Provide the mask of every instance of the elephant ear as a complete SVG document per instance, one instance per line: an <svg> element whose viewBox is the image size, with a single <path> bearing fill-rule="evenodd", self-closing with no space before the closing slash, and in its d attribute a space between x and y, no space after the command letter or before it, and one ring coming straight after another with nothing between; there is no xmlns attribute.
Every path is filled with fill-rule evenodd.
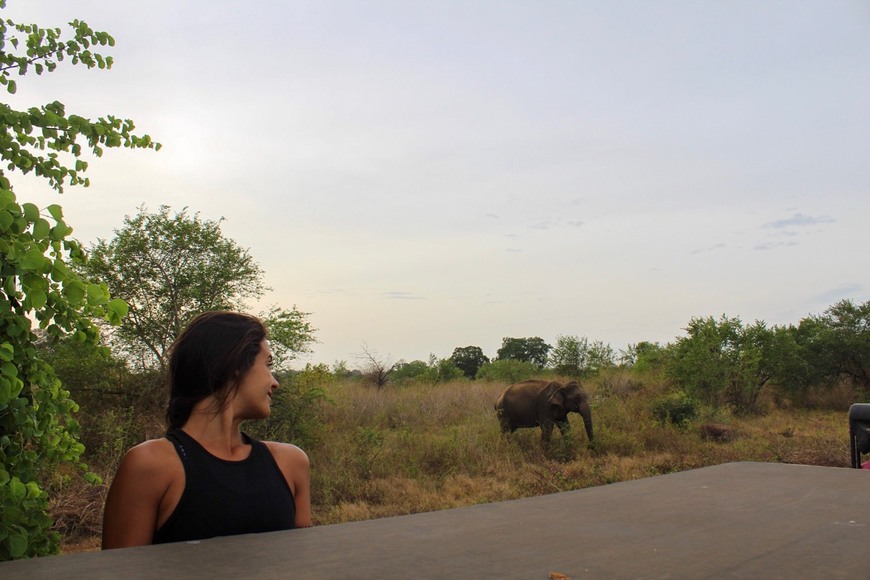
<svg viewBox="0 0 870 580"><path fill-rule="evenodd" d="M553 391L553 393L548 397L548 401L551 407L556 408L560 410L564 409L565 400L565 396L563 388L558 388Z"/></svg>

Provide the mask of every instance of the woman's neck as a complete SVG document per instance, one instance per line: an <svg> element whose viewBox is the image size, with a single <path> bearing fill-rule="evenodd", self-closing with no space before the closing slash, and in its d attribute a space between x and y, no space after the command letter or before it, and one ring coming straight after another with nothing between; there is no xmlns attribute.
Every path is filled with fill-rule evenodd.
<svg viewBox="0 0 870 580"><path fill-rule="evenodd" d="M233 416L231 408L216 412L214 406L202 401L193 410L189 418L181 428L214 455L227 460L237 460L250 453L250 445L244 442L239 428L241 421Z"/></svg>

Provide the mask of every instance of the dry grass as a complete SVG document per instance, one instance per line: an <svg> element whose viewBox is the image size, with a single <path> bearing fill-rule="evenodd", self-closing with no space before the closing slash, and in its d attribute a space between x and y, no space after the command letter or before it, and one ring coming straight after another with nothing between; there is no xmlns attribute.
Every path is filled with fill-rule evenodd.
<svg viewBox="0 0 870 580"><path fill-rule="evenodd" d="M595 448L589 448L579 416L571 415L572 431L565 440L555 433L552 447L546 453L540 448L540 429L521 430L508 437L501 435L492 405L505 384L461 381L438 385L417 385L379 389L349 381L327 386L331 403L324 404L323 414L326 426L317 442L305 446L312 462L313 508L315 526L445 509L578 489L735 461L763 461L845 467L849 465L847 409L829 403L810 410L772 404L766 415L736 418L725 412L704 409L698 421L683 428L660 424L651 419L650 400L666 391L666 385L656 380L641 380L623 372L587 382L586 387L591 394L596 437ZM65 524L75 542L64 548L74 552L99 530L99 514L91 499L79 504L65 500L56 505L61 521L82 520L78 527ZM710 438L700 427L708 423L729 429L729 438Z"/></svg>

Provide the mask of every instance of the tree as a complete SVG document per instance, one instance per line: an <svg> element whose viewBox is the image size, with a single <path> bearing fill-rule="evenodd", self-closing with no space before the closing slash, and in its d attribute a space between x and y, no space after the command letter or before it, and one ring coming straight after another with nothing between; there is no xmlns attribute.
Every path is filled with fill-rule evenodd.
<svg viewBox="0 0 870 580"><path fill-rule="evenodd" d="M668 359L668 373L689 395L715 405L722 403L729 405L738 413L756 412L758 399L764 385L772 378L774 367L772 353L774 333L761 321L745 327L739 318L730 318L723 315L718 321L711 317L692 319L686 329L687 336L679 338L673 346L673 353Z"/></svg>
<svg viewBox="0 0 870 580"><path fill-rule="evenodd" d="M315 330L307 320L308 313L298 311L295 305L290 309L283 309L277 306L272 306L269 312L259 315L264 321L269 333L269 340L275 363L276 370L285 370L286 364L297 357L300 353L310 352L310 346L315 340L314 336Z"/></svg>
<svg viewBox="0 0 870 580"><path fill-rule="evenodd" d="M429 371L429 366L425 361L419 360L415 360L410 362L400 361L396 364L396 368L392 374L392 379L398 383L411 382L421 380L422 377L426 376Z"/></svg>
<svg viewBox="0 0 870 580"><path fill-rule="evenodd" d="M550 354L550 365L559 373L571 376L580 376L587 365L588 357L588 341L584 336L582 339L572 335L557 335L556 345Z"/></svg>
<svg viewBox="0 0 870 580"><path fill-rule="evenodd" d="M450 358L454 365L461 370L465 377L470 379L474 379L480 367L489 362L489 359L483 353L482 349L477 346L467 346L465 347L456 347L453 352Z"/></svg>
<svg viewBox="0 0 870 580"><path fill-rule="evenodd" d="M641 341L641 342L630 344L620 354L620 363L627 366L632 366L637 370L643 372L651 369L658 368L664 363L665 353L665 349L657 342Z"/></svg>
<svg viewBox="0 0 870 580"><path fill-rule="evenodd" d="M504 337L502 346L497 352L497 359L501 360L512 359L532 363L538 368L543 368L547 362L547 356L551 347L538 337L526 338L518 338Z"/></svg>
<svg viewBox="0 0 870 580"><path fill-rule="evenodd" d="M533 377L539 369L533 363L512 359L499 359L483 365L478 371L476 378L480 380L499 381L509 383L516 383Z"/></svg>
<svg viewBox="0 0 870 580"><path fill-rule="evenodd" d="M434 383L440 383L463 378L465 374L454 362L451 358L438 359L434 354L430 356L428 372L424 377Z"/></svg>
<svg viewBox="0 0 870 580"><path fill-rule="evenodd" d="M798 327L792 325L772 327L769 353L772 375L771 382L775 383L781 391L797 398L805 397L812 386L820 384L828 380L824 373L811 359L808 352L799 344L798 339L800 333ZM804 322L800 324L806 329Z"/></svg>
<svg viewBox="0 0 870 580"><path fill-rule="evenodd" d="M111 300L106 285L90 283L74 270L85 259L80 244L69 237L73 229L64 222L62 207L53 203L42 212L33 203L19 202L7 173L30 173L46 179L51 187L61 193L65 184L87 186L87 162L80 158L87 149L99 158L106 147L160 148L148 135L136 136L133 123L110 116L93 120L67 113L63 104L57 101L20 111L0 102L0 157L4 161L0 174L0 560L57 553L60 535L52 531L46 495L39 477L65 461L84 467L79 461L84 447L77 440L78 427L72 415L78 408L36 346L35 324L52 341L68 334L81 343L96 347L100 332L91 317L117 324L127 309L122 300ZM95 47L113 46L114 40L108 33L95 31L79 20L72 21L66 35L58 28L47 28L0 19L0 83L11 94L17 92L18 82L30 71L39 75L54 71L61 61L90 68L110 68L113 60L91 50ZM0 9L5 8L5 0L0 0Z"/></svg>
<svg viewBox="0 0 870 580"><path fill-rule="evenodd" d="M401 383L417 382L422 383L439 383L462 378L464 374L454 363L450 358L440 359L431 353L428 363L420 360L416 360L409 362L400 361L395 365L395 369L391 376L391 380Z"/></svg>
<svg viewBox="0 0 870 580"><path fill-rule="evenodd" d="M383 358L376 352L368 348L366 344L361 346L362 353L357 357L364 361L363 375L379 389L383 388L387 383L391 374L400 366L401 362L390 363L388 359Z"/></svg>
<svg viewBox="0 0 870 580"><path fill-rule="evenodd" d="M845 377L861 387L865 392L870 392L870 301L857 305L849 300L842 300L831 306L821 315L801 321L798 339L806 356L815 366L816 374L830 378Z"/></svg>
<svg viewBox="0 0 870 580"><path fill-rule="evenodd" d="M137 215L125 218L123 226L111 241L100 239L89 249L89 258L80 270L91 278L104 280L112 294L125 300L129 306L129 314L114 336L127 354L145 368L165 366L169 348L178 334L195 315L210 310L243 308L245 299L261 297L265 289L261 282L263 272L247 251L222 235L219 221L201 219L198 213L189 216L186 208L171 215L169 206L161 206L157 212L151 213L141 206ZM299 316L290 313L288 321L299 322Z"/></svg>
<svg viewBox="0 0 870 580"><path fill-rule="evenodd" d="M613 349L609 345L599 341L590 342L586 337L569 336L559 335L557 339L557 344L550 354L550 364L557 372L571 376L587 376L594 375L604 369L615 366Z"/></svg>
<svg viewBox="0 0 870 580"><path fill-rule="evenodd" d="M587 365L583 370L585 375L595 375L601 371L615 366L615 353L611 346L599 340L595 340L588 347Z"/></svg>

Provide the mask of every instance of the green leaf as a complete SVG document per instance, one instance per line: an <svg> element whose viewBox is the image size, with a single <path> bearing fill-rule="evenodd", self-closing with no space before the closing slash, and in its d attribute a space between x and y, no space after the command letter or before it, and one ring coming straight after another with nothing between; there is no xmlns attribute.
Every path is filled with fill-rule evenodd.
<svg viewBox="0 0 870 580"><path fill-rule="evenodd" d="M46 208L50 215L57 221L61 221L63 217L63 212L61 206L56 204L52 204Z"/></svg>
<svg viewBox="0 0 870 580"><path fill-rule="evenodd" d="M25 498L26 492L26 488L23 482L22 483L18 477L13 477L10 483L10 495L13 500L17 502Z"/></svg>
<svg viewBox="0 0 870 580"><path fill-rule="evenodd" d="M87 284L87 300L89 306L98 306L106 304L108 302L109 296L108 291L103 287L97 284Z"/></svg>
<svg viewBox="0 0 870 580"><path fill-rule="evenodd" d="M35 222L33 228L33 236L35 240L40 241L45 239L50 234L51 227L48 221L40 216Z"/></svg>
<svg viewBox="0 0 870 580"><path fill-rule="evenodd" d="M14 220L14 219L11 213L5 210L0 210L0 231L4 232L8 231Z"/></svg>
<svg viewBox="0 0 870 580"><path fill-rule="evenodd" d="M16 198L13 192L7 189L0 189L0 206L5 207L8 205L16 202Z"/></svg>
<svg viewBox="0 0 870 580"><path fill-rule="evenodd" d="M34 203L26 202L22 205L22 209L26 218L29 222L35 222L39 217L39 208Z"/></svg>
<svg viewBox="0 0 870 580"><path fill-rule="evenodd" d="M28 545L26 532L19 528L16 530L11 531L9 537L7 538L10 548L10 553L13 559L16 559L22 557L26 551Z"/></svg>
<svg viewBox="0 0 870 580"><path fill-rule="evenodd" d="M42 269L48 261L40 249L34 248L30 248L20 260L20 266L26 270L42 270Z"/></svg>
<svg viewBox="0 0 870 580"><path fill-rule="evenodd" d="M122 318L128 314L129 308L128 304L124 300L120 299L113 299L108 302L107 306L108 310L115 313Z"/></svg>
<svg viewBox="0 0 870 580"><path fill-rule="evenodd" d="M9 362L4 362L0 367L0 374L7 377L15 377L18 375L18 371L17 367L13 364Z"/></svg>
<svg viewBox="0 0 870 580"><path fill-rule="evenodd" d="M6 332L10 337L15 338L19 336L24 332L24 328L21 325L12 323L7 326Z"/></svg>
<svg viewBox="0 0 870 580"><path fill-rule="evenodd" d="M71 306L75 307L80 305L82 303L86 293L86 289L83 283L77 280L73 280L64 284L63 293L67 299Z"/></svg>
<svg viewBox="0 0 870 580"><path fill-rule="evenodd" d="M26 484L26 498L30 499L35 498L41 497L43 493L36 482L31 481Z"/></svg>
<svg viewBox="0 0 870 580"><path fill-rule="evenodd" d="M129 308L126 302L120 299L112 299L107 305L107 312L106 317L113 326L121 325L123 317L128 313Z"/></svg>
<svg viewBox="0 0 870 580"><path fill-rule="evenodd" d="M44 308L47 303L47 296L45 292L41 290L33 290L27 294L30 299L32 307L37 310Z"/></svg>
<svg viewBox="0 0 870 580"><path fill-rule="evenodd" d="M56 225L52 228L50 233L51 239L56 241L63 240L73 232L73 228L64 223L62 220L59 220Z"/></svg>
<svg viewBox="0 0 870 580"><path fill-rule="evenodd" d="M11 382L9 380L0 378L0 410L5 409L8 405L9 401L13 399Z"/></svg>

